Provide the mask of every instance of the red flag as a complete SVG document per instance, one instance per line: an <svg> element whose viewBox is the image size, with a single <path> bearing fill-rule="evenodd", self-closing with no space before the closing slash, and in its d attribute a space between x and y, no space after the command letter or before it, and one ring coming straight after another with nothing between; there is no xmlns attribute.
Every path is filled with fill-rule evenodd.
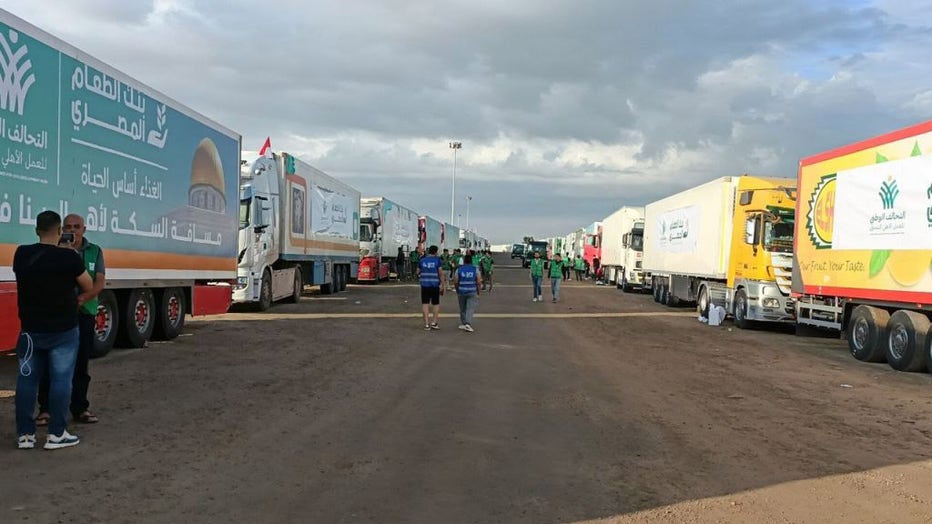
<svg viewBox="0 0 932 524"><path fill-rule="evenodd" d="M267 137L263 145L259 151L260 156L264 156L269 157L271 156L271 148L270 137Z"/></svg>

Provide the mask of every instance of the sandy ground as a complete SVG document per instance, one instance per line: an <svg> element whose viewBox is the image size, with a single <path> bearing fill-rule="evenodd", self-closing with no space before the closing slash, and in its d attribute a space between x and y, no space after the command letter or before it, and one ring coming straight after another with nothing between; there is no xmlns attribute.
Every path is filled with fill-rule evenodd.
<svg viewBox="0 0 932 524"><path fill-rule="evenodd" d="M713 328L698 323L689 309L671 310L654 304L650 297L574 281L565 287L560 303L533 303L525 269L499 267L496 291L481 298L475 334L458 331L455 318L443 318L441 332L425 332L418 318L417 287L400 285L360 286L332 298L309 294L297 305L279 305L266 314L234 313L190 322L183 337L140 350L117 351L92 363L91 403L102 423L71 428L84 439L78 447L53 452L15 450L12 398L0 398L0 466L0 522L574 522L927 522L932 520L932 377L854 361L839 340L796 337L784 331ZM11 390L16 378L14 360L0 358L0 390ZM452 314L455 303L446 296L445 311Z"/></svg>

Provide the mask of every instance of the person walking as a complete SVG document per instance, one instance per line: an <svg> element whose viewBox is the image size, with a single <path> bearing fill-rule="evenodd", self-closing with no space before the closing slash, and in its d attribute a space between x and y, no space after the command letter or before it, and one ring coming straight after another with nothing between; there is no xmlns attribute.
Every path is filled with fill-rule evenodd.
<svg viewBox="0 0 932 524"><path fill-rule="evenodd" d="M556 303L559 299L560 287L563 276L563 263L561 255L558 253L550 263L549 274L551 282L552 302Z"/></svg>
<svg viewBox="0 0 932 524"><path fill-rule="evenodd" d="M482 289L491 292L493 284L493 280L494 260L491 251L485 251L480 262L480 271L483 281Z"/></svg>
<svg viewBox="0 0 932 524"><path fill-rule="evenodd" d="M572 263L569 257L568 253L564 255L563 274L563 280L566 281L570 279L570 271L571 271L570 267Z"/></svg>
<svg viewBox="0 0 932 524"><path fill-rule="evenodd" d="M454 285L456 288L460 312L460 322L459 329L469 332L473 332L472 321L476 306L478 302L478 293L482 283L482 279L477 269L472 263L472 255L465 255L463 261L463 265L457 269L454 278Z"/></svg>
<svg viewBox="0 0 932 524"><path fill-rule="evenodd" d="M440 297L443 293L444 283L444 276L442 268L442 260L437 256L438 246L429 246L428 255L418 261L418 274L420 282L421 292L422 311L425 331L438 330L439 326ZM433 314L431 318L431 309Z"/></svg>
<svg viewBox="0 0 932 524"><path fill-rule="evenodd" d="M102 249L97 245L92 243L85 237L86 227L83 216L70 214L65 217L63 226L64 234L73 234L73 242L63 247L72 247L82 258L85 268L93 282L93 291L88 295L87 300L80 308L78 317L79 339L79 346L73 375L70 411L74 420L86 424L98 423L98 417L89 410L88 390L91 378L88 372L89 362L96 336L95 327L98 305L98 296L104 290L106 268ZM40 377L38 396L39 414L36 418L36 426L46 426L50 420L49 399L49 375L47 370Z"/></svg>
<svg viewBox="0 0 932 524"><path fill-rule="evenodd" d="M72 379L79 346L78 311L88 300L94 289L94 284L80 256L72 249L57 246L63 238L61 216L53 211L43 211L36 216L36 231L40 241L35 244L18 246L14 254L13 269L16 278L18 314L22 328L17 342L18 370L15 400L17 443L19 449L31 449L35 447L35 414L38 386L41 375L49 370L49 404L50 420L45 449L57 449L77 445L81 440L67 431L67 413L71 399ZM76 286L81 293L75 293Z"/></svg>
<svg viewBox="0 0 932 524"><path fill-rule="evenodd" d="M419 262L421 258L421 254L416 247L409 252L409 266L410 270L405 272L413 277L414 277L418 267L419 267Z"/></svg>
<svg viewBox="0 0 932 524"><path fill-rule="evenodd" d="M534 252L533 258L530 260L529 271L533 287L533 302L537 302L542 300L542 282L544 271L544 262L541 257L539 252Z"/></svg>
<svg viewBox="0 0 932 524"><path fill-rule="evenodd" d="M575 260L575 264L574 268L577 281L583 281L583 276L585 269L585 262L581 256L577 256Z"/></svg>

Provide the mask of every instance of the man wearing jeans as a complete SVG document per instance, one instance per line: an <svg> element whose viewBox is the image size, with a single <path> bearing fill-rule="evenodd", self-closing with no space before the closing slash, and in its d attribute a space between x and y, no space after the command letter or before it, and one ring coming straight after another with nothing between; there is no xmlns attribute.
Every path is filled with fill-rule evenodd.
<svg viewBox="0 0 932 524"><path fill-rule="evenodd" d="M557 302L559 298L560 287L563 276L563 264L561 255L558 252L550 264L550 273L552 297L552 302Z"/></svg>
<svg viewBox="0 0 932 524"><path fill-rule="evenodd" d="M21 324L21 332L17 343L18 373L15 404L18 445L19 449L32 449L36 443L34 415L39 378L48 369L50 381L49 395L50 417L48 436L44 447L51 450L79 444L79 438L66 430L66 419L71 399L72 380L79 342L78 325L78 309L93 292L93 283L80 257L73 249L57 247L62 237L62 218L54 211L43 211L36 217L36 231L40 243L18 247L14 255L13 266L17 284L18 313ZM80 295L75 292L76 286L81 289Z"/></svg>
<svg viewBox="0 0 932 524"><path fill-rule="evenodd" d="M454 284L457 292L460 311L460 321L459 329L469 332L473 332L472 321L473 316L478 299L478 290L482 283L482 279L472 261L472 255L465 255L463 261L463 265L457 269L454 278Z"/></svg>
<svg viewBox="0 0 932 524"><path fill-rule="evenodd" d="M542 283L544 267L544 261L541 259L540 252L535 252L534 257L530 262L529 266L530 268L530 274L533 285L533 297L532 301L537 302L542 300Z"/></svg>

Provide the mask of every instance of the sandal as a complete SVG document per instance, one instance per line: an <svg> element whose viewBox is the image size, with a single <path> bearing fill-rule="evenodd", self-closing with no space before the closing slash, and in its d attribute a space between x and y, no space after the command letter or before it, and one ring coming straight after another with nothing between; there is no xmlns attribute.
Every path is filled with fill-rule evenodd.
<svg viewBox="0 0 932 524"><path fill-rule="evenodd" d="M50 414L45 412L41 412L35 419L36 426L43 427L48 425L50 420Z"/></svg>
<svg viewBox="0 0 932 524"><path fill-rule="evenodd" d="M93 424L99 422L98 417L89 411L85 411L75 418L79 423L89 424Z"/></svg>

